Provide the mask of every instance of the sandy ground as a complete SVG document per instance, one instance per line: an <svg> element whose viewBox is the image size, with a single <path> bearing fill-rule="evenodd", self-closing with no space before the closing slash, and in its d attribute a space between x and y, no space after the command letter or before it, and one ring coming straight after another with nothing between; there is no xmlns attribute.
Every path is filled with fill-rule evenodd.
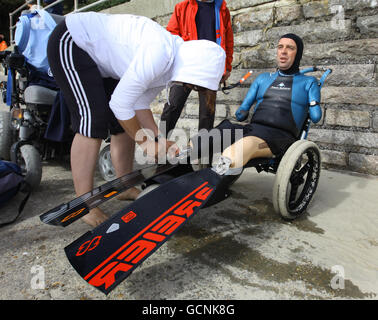
<svg viewBox="0 0 378 320"><path fill-rule="evenodd" d="M20 219L15 223L0 229L0 299L188 299L377 299L378 289L378 228L377 201L378 179L374 177L359 176L323 170L319 186L314 199L305 216L293 222L285 222L274 211L271 201L271 193L275 175L262 173L257 174L254 169L247 169L232 188L233 196L216 205L202 210L128 278L107 296L93 288L81 279L65 257L64 247L89 230L88 226L79 221L65 228L44 225L39 219L40 214L63 202L71 200L74 196L70 172L67 163L44 163L43 179L40 188L32 194ZM1 220L5 221L14 215L20 197L14 200L1 210ZM128 203L114 199L101 206L110 216ZM98 175L95 183L104 183Z"/></svg>

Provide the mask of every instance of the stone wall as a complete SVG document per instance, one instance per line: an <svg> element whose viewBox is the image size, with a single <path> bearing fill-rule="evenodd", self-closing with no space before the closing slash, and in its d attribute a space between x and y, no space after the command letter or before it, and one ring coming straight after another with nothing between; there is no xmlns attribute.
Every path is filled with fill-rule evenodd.
<svg viewBox="0 0 378 320"><path fill-rule="evenodd" d="M274 70L275 64L275 46L280 35L289 32L296 33L304 39L305 45L302 67L314 65L333 69L333 73L328 78L322 90L322 98L323 118L317 125L313 125L309 134L309 139L316 142L322 150L323 160L325 166L378 175L378 83L377 76L378 44L378 0L231 0L227 1L232 17L235 45L234 59L233 64L234 68L229 83L235 82L250 69L255 72L243 88L233 89L228 96L218 92L216 116L216 124L225 118L231 118L245 96L252 81L259 73ZM112 13L121 12L148 16L165 27L178 0L154 0L152 8L150 0L133 0L129 3L107 10ZM193 92L178 123L178 128L192 129L198 125L198 100ZM162 110L166 95L163 91L153 104L152 109L158 120Z"/></svg>

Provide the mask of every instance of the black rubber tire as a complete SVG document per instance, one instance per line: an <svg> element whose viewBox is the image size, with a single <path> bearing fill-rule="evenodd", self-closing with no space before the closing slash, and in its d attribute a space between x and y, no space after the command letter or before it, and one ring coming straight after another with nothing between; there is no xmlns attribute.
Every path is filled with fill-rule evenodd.
<svg viewBox="0 0 378 320"><path fill-rule="evenodd" d="M11 120L11 116L10 112L4 111L0 111L0 157L1 159L9 161L10 159L10 150L12 143L12 135Z"/></svg>
<svg viewBox="0 0 378 320"><path fill-rule="evenodd" d="M20 147L20 153L18 157L17 162L21 168L23 173L25 177L26 182L33 188L31 189L36 189L40 184L42 176L42 168L41 157L37 149L33 145L25 144Z"/></svg>
<svg viewBox="0 0 378 320"><path fill-rule="evenodd" d="M275 211L281 215L284 219L289 220L297 218L305 212L312 199L317 187L320 178L321 162L321 158L320 151L317 145L313 142L305 140L299 140L294 143L287 151L281 161L277 171L273 191L273 203Z"/></svg>

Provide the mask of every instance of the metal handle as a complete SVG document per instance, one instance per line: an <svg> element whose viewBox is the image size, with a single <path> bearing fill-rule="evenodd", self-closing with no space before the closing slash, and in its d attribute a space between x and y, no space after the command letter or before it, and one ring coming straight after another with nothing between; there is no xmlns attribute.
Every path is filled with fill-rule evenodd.
<svg viewBox="0 0 378 320"><path fill-rule="evenodd" d="M246 79L252 75L253 71L251 70L245 74L238 82L228 86L223 86L222 91L225 95L230 94L225 90L229 90L234 88L242 84Z"/></svg>

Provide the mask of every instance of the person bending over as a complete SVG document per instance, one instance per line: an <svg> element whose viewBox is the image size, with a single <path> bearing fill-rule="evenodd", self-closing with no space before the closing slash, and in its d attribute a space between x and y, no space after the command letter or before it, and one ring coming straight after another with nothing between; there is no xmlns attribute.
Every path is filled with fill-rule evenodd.
<svg viewBox="0 0 378 320"><path fill-rule="evenodd" d="M118 178L132 171L135 142L149 155L156 158L159 153L165 153L177 147L174 143L158 138L160 134L150 109L150 104L164 87L168 86L171 82L188 84L211 95L217 90L223 73L225 61L225 51L218 45L208 40L195 40L186 42L178 36L171 34L157 23L145 17L125 14L110 14L88 12L71 14L55 28L50 37L47 49L49 64L55 79L62 91L70 111L72 129L75 134L71 149L71 167L75 191L78 196L93 190L93 177L102 140L111 135L111 158ZM108 217L98 208L94 208L82 219L90 225L95 226L105 221ZM125 197L135 199L139 192L135 187L126 191ZM142 129L149 129L153 136L145 136L139 141L138 136ZM210 54L212 57L211 64L207 58Z"/></svg>

